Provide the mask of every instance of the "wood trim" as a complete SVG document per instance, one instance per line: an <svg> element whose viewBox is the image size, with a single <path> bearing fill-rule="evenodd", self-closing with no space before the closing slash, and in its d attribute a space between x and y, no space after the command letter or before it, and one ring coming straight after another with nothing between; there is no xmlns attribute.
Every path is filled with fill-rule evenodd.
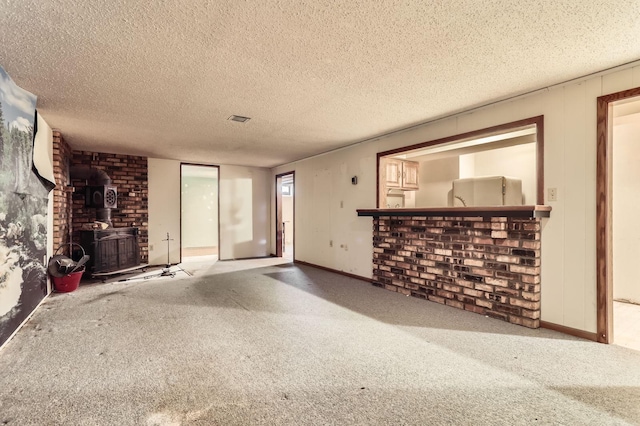
<svg viewBox="0 0 640 426"><path fill-rule="evenodd" d="M275 243L276 257L283 257L282 239L282 176L275 176Z"/></svg>
<svg viewBox="0 0 640 426"><path fill-rule="evenodd" d="M401 153L410 150L418 149L455 141L461 139L468 139L492 133L498 133L515 128L528 126L534 124L538 124L543 121L544 115L539 115L541 116L532 117L512 122L486 128L446 137L434 140L394 149L378 153L378 156L387 156Z"/></svg>
<svg viewBox="0 0 640 426"><path fill-rule="evenodd" d="M532 125L536 124L536 199L536 203L540 205L544 204L544 116L541 115L512 122L442 138L381 152L377 154L377 193L376 206L380 206L380 170L381 166L380 162L380 158L401 153L412 150L429 147L454 141L464 139L470 139L476 137L485 136L489 134L502 132L516 128Z"/></svg>
<svg viewBox="0 0 640 426"><path fill-rule="evenodd" d="M180 209L179 218L179 236L178 240L180 249L179 250L179 263L182 263L183 258L182 257L182 248L183 244L182 237L182 225L183 221L182 212L183 196L182 198L183 176L183 163L180 163L179 174L180 174L179 179L179 211ZM168 253L167 263L166 268L170 263L170 253Z"/></svg>
<svg viewBox="0 0 640 426"><path fill-rule="evenodd" d="M498 206L476 207L454 207L432 208L416 208L394 209L357 209L358 216L369 216L373 217L388 216L437 216L476 217L480 216L485 217L501 216L516 217L549 217L552 209L551 206L534 205L532 206Z"/></svg>
<svg viewBox="0 0 640 426"><path fill-rule="evenodd" d="M294 190L293 197L293 251L294 249L293 257L295 260L295 202L296 198L295 183L295 171L291 171L287 172L281 173L275 175L276 214L276 236L275 234L276 242L276 257L283 257L282 242L282 194L281 185L277 182L282 181L282 177L291 175L292 177Z"/></svg>
<svg viewBox="0 0 640 426"><path fill-rule="evenodd" d="M538 116L536 119L536 173L537 183L536 203L539 205L543 205L545 201L544 194L544 121L543 116Z"/></svg>
<svg viewBox="0 0 640 426"><path fill-rule="evenodd" d="M540 320L540 327L546 329L547 329L559 332L565 334L597 342L599 342L598 333L589 332L565 326Z"/></svg>
<svg viewBox="0 0 640 426"><path fill-rule="evenodd" d="M221 167L218 165L203 164L184 162L180 162L180 192L179 203L180 209L179 238L180 248L179 252L180 262L182 262L182 188L183 166L188 166L211 167L217 168L217 237L218 252L219 260L224 260L220 258L221 251L220 236L220 191L221 171Z"/></svg>
<svg viewBox="0 0 640 426"><path fill-rule="evenodd" d="M610 189L612 184L609 166L611 159L610 145L613 141L608 140L610 132L609 125L610 118L609 113L610 107L613 102L640 96L640 87L602 96L597 98L597 136L596 159L596 276L597 286L596 290L597 306L597 337L599 342L610 344L613 340L613 295L612 262L613 257L612 244L612 219L611 215L612 207Z"/></svg>
<svg viewBox="0 0 640 426"><path fill-rule="evenodd" d="M218 168L217 199L217 215L218 221L217 225L218 231L218 259L220 259L222 251L221 248L221 228L220 221L221 223L220 216L221 218L220 211L220 207L221 193L220 186L222 178L222 170L220 166L214 166Z"/></svg>
<svg viewBox="0 0 640 426"><path fill-rule="evenodd" d="M608 151L607 147L608 141L608 112L609 102L601 97L597 98L597 130L596 163L596 273L597 325L597 337L599 342L610 343L610 337L612 333L612 320L611 304L607 295L607 291L609 286L608 271L609 260L607 258L609 251L609 219L608 215L609 201L609 190Z"/></svg>
<svg viewBox="0 0 640 426"><path fill-rule="evenodd" d="M292 174L293 184L293 193L292 198L293 196L292 202L293 206L292 219L292 228L291 232L293 232L293 239L292 237L293 244L293 248L292 259L295 259L296 239L296 229L295 231L296 225L296 193L295 174L295 170L290 173Z"/></svg>
<svg viewBox="0 0 640 426"><path fill-rule="evenodd" d="M266 259L273 257L272 253L269 255L261 256L243 257L235 258L223 259L219 259L218 262L227 262L234 261L247 260Z"/></svg>
<svg viewBox="0 0 640 426"><path fill-rule="evenodd" d="M368 283L372 283L372 279L349 273L318 265L299 260L294 260L294 264L296 264L313 267L319 269L323 270L355 279L367 282Z"/></svg>
<svg viewBox="0 0 640 426"><path fill-rule="evenodd" d="M384 190L384 189L381 185L381 178L380 174L383 167L381 163L381 157L382 157L381 153L377 153L376 168L376 202L375 206L380 208L382 200L381 201L381 196L380 192ZM385 174L386 176L386 172L385 170ZM386 202L386 200L383 201Z"/></svg>

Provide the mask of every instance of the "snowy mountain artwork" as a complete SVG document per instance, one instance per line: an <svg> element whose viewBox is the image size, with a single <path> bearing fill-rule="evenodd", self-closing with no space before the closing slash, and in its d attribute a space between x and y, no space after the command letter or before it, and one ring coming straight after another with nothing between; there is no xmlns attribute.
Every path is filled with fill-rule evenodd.
<svg viewBox="0 0 640 426"><path fill-rule="evenodd" d="M37 306L46 294L46 272L45 265L47 228L47 189L33 171L33 150L36 96L17 86L1 66L0 68L0 345L2 345Z"/></svg>

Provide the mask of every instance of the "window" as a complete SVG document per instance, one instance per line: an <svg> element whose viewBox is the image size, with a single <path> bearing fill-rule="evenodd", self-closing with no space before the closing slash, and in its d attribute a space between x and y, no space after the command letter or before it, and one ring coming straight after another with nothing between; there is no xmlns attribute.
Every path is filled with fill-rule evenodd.
<svg viewBox="0 0 640 426"><path fill-rule="evenodd" d="M459 207L532 205L543 204L543 115L520 121L410 146L378 154L378 208Z"/></svg>

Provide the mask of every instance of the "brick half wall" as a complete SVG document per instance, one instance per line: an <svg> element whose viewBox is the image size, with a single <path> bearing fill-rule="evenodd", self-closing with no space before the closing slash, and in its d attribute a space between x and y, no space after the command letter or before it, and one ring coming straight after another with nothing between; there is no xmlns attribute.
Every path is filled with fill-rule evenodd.
<svg viewBox="0 0 640 426"><path fill-rule="evenodd" d="M381 216L373 219L373 284L394 291L481 314L531 328L538 328L540 320L540 243L541 227L540 218L480 217L405 217Z"/></svg>

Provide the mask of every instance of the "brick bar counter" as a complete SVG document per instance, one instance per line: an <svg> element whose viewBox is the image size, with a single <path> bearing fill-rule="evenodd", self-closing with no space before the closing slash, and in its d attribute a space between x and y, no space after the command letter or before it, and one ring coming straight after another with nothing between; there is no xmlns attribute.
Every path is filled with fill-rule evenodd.
<svg viewBox="0 0 640 426"><path fill-rule="evenodd" d="M461 207L410 209L378 209L358 210L358 216L373 216L373 285L404 294L463 309L531 328L538 328L540 320L540 287L541 217L549 217L551 208L547 206L517 206L513 207Z"/></svg>

